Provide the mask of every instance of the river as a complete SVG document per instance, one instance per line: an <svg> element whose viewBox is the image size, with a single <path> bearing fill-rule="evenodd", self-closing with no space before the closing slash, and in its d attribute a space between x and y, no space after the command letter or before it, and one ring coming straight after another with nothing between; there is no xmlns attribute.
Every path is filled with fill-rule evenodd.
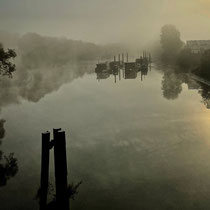
<svg viewBox="0 0 210 210"><path fill-rule="evenodd" d="M14 74L13 78L1 78L0 111L0 131L2 131L0 149L6 155L12 152L17 159L18 171L14 176L7 180L6 184L0 187L0 201L2 210L33 210L38 209L38 202L35 197L40 184L41 138L41 133L54 128L62 128L66 133L67 143L68 179L69 183L82 181L79 191L71 205L71 210L104 210L132 210L143 209L147 210L182 209L210 209L210 203L210 112L208 108L208 101L205 97L208 91L186 75L179 75L168 70L164 71L154 65L141 79L140 71L133 79L127 79L116 77L116 83L113 75L97 76L94 71L95 63L90 62L85 64L76 64L63 68L43 69L24 71L20 69ZM49 199L53 198L54 190L54 180L53 151L50 160L50 186Z"/></svg>

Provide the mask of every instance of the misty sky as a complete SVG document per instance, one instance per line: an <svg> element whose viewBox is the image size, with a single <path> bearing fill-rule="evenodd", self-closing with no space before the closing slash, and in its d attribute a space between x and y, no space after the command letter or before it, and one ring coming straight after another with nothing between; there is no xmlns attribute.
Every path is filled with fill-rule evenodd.
<svg viewBox="0 0 210 210"><path fill-rule="evenodd" d="M61 36L79 40L92 41L90 42L103 43L133 40L150 40L154 38L158 35L162 25L170 23L175 24L181 32L183 39L210 39L210 0L0 0L0 30L15 32L22 34L28 32L34 32L51 36Z"/></svg>

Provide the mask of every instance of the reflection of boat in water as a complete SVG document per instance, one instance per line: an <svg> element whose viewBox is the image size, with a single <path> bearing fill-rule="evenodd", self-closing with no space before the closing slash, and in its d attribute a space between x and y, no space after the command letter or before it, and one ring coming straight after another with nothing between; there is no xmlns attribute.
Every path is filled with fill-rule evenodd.
<svg viewBox="0 0 210 210"><path fill-rule="evenodd" d="M109 71L108 64L107 62L103 63L100 63L96 64L95 72L98 73L102 72L106 72Z"/></svg>
<svg viewBox="0 0 210 210"><path fill-rule="evenodd" d="M120 64L118 63L120 62L113 61L109 63L109 67L111 70L115 70L118 69Z"/></svg>
<svg viewBox="0 0 210 210"><path fill-rule="evenodd" d="M138 73L137 68L136 62L128 62L123 65L125 65L124 70L124 78L127 79L135 79L137 76L137 71Z"/></svg>
<svg viewBox="0 0 210 210"><path fill-rule="evenodd" d="M140 68L140 71L148 71L148 65L144 64L142 64Z"/></svg>
<svg viewBox="0 0 210 210"><path fill-rule="evenodd" d="M129 70L136 69L137 65L136 67L136 62L126 62L124 65L125 70Z"/></svg>
<svg viewBox="0 0 210 210"><path fill-rule="evenodd" d="M120 62L114 61L109 63L110 73L114 75L118 75L120 68Z"/></svg>
<svg viewBox="0 0 210 210"><path fill-rule="evenodd" d="M108 72L98 72L97 75L97 80L103 79L107 79L110 75L110 73Z"/></svg>
<svg viewBox="0 0 210 210"><path fill-rule="evenodd" d="M106 79L110 76L111 70L110 70L108 62L104 62L106 63L100 63L96 64L95 73L96 71L97 76L97 80Z"/></svg>
<svg viewBox="0 0 210 210"><path fill-rule="evenodd" d="M120 69L118 67L114 67L111 72L113 75L118 75Z"/></svg>

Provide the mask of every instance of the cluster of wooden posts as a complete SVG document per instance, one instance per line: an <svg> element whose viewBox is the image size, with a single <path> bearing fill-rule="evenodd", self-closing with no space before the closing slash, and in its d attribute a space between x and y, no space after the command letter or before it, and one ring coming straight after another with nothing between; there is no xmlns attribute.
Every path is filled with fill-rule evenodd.
<svg viewBox="0 0 210 210"><path fill-rule="evenodd" d="M40 199L40 210L44 210L47 209L47 196L48 192L49 174L49 169L50 151L53 147L54 149L54 157L55 177L56 195L56 199L55 204L57 208L55 209L68 210L69 210L69 200L67 190L67 168L66 147L66 141L65 132L60 129L53 129L53 140L50 140L50 132L48 132L42 133L42 144L41 165L41 178Z"/></svg>
<svg viewBox="0 0 210 210"><path fill-rule="evenodd" d="M147 73L149 66L151 70L151 68L152 58L150 53L148 53L145 51L143 51L143 55L138 58L135 59L135 61L129 62L128 53L126 53L126 62L124 59L124 53L118 55L118 60L116 60L116 56L114 56L114 60L109 62L108 61L96 64L96 66L95 71L97 75L97 79L105 79L109 77L110 75L114 75L115 77L115 83L116 81L116 75L119 75L119 80L121 80L121 71L119 70L122 70L123 78L126 79L132 79L136 78L137 74L137 72L140 72L140 70L142 74L140 75L144 75L147 74Z"/></svg>

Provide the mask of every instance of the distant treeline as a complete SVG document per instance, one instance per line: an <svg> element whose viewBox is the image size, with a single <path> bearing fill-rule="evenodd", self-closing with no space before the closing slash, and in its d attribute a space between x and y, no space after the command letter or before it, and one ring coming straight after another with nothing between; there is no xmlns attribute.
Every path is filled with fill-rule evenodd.
<svg viewBox="0 0 210 210"><path fill-rule="evenodd" d="M94 72L95 64L96 60L106 59L110 59L119 52L125 52L125 48L119 44L101 45L68 39L66 38L59 38L43 36L33 33L29 33L22 36L15 34L6 33L0 31L0 51L0 61L6 62L8 63L8 68L0 69L0 74L12 73L14 79L10 79L6 77L1 78L0 88L5 90L0 93L0 108L6 104L14 103L18 103L21 97L33 102L37 102L47 94L57 90L64 84L72 81L87 74ZM9 58L15 57L13 56L18 55L14 60ZM14 49L12 51L7 48ZM0 62L0 68L2 63Z"/></svg>
<svg viewBox="0 0 210 210"><path fill-rule="evenodd" d="M127 47L121 44L117 44L97 45L97 44L63 38L52 37L44 36L34 33L28 33L22 36L8 34L4 32L0 32L0 41L5 47L9 47L16 48L18 52L17 53L21 56L22 62L26 65L30 64L33 67L40 64L53 65L65 65L68 63L83 61L110 59L113 58L113 55L117 55L118 53L126 51Z"/></svg>
<svg viewBox="0 0 210 210"><path fill-rule="evenodd" d="M205 51L201 53L192 53L190 49L186 48L186 47L185 43L181 40L181 35L180 33L174 25L166 25L162 27L161 31L160 40L161 48L159 51L159 56L160 54L159 61L160 59L163 64L174 66L175 70L179 72L191 72L206 79L210 80L210 70L209 72L210 64L210 50Z"/></svg>

